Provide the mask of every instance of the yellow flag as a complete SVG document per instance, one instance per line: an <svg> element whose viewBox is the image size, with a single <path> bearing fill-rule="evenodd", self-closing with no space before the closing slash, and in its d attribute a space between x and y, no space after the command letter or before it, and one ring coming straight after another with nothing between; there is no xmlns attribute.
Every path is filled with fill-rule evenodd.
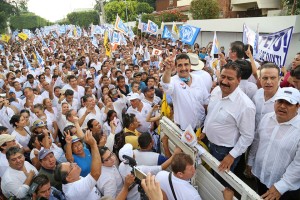
<svg viewBox="0 0 300 200"><path fill-rule="evenodd" d="M28 36L28 35L22 32L18 34L18 37L25 41L27 40Z"/></svg>
<svg viewBox="0 0 300 200"><path fill-rule="evenodd" d="M111 49L108 39L108 32L106 31L104 35L104 46L106 50L106 56L109 56L110 58L111 54Z"/></svg>
<svg viewBox="0 0 300 200"><path fill-rule="evenodd" d="M166 98L166 93L164 93L161 105L161 113L162 115L167 117L170 118L171 116L171 111L170 106L169 106L167 101Z"/></svg>
<svg viewBox="0 0 300 200"><path fill-rule="evenodd" d="M7 43L8 43L11 37L10 36L6 34L2 34L1 36L1 40Z"/></svg>

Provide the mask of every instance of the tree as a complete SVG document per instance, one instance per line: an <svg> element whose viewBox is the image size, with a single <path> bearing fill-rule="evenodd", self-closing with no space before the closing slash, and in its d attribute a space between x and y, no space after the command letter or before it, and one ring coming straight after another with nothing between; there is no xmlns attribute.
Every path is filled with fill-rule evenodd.
<svg viewBox="0 0 300 200"><path fill-rule="evenodd" d="M141 2L137 4L137 6L136 10L137 14L148 13L152 13L154 10L154 8L149 5L150 4L143 2Z"/></svg>
<svg viewBox="0 0 300 200"><path fill-rule="evenodd" d="M94 10L92 11L74 12L68 14L67 17L68 21L72 24L81 26L82 27L88 27L91 23L94 24L99 24L99 18L98 13Z"/></svg>
<svg viewBox="0 0 300 200"><path fill-rule="evenodd" d="M22 13L19 15L11 16L10 21L10 26L12 30L18 29L20 30L25 29L29 29L33 30L40 27L46 26L51 24L50 22L45 19L38 16L33 13L27 12L29 13Z"/></svg>
<svg viewBox="0 0 300 200"><path fill-rule="evenodd" d="M282 0L282 3L283 7L286 7L288 11L288 14L291 15L299 15L300 13L300 2L297 2L297 0Z"/></svg>
<svg viewBox="0 0 300 200"><path fill-rule="evenodd" d="M190 11L192 14L193 19L215 19L219 17L220 9L217 1L215 0L192 0L190 8Z"/></svg>
<svg viewBox="0 0 300 200"><path fill-rule="evenodd" d="M156 10L156 0L140 0L138 1L142 3L143 2L147 3L152 7L153 7L154 10Z"/></svg>
<svg viewBox="0 0 300 200"><path fill-rule="evenodd" d="M0 1L0 33L4 33L6 28L7 28L7 22L10 16L14 13L15 9L15 7L4 1Z"/></svg>
<svg viewBox="0 0 300 200"><path fill-rule="evenodd" d="M112 1L108 3L106 3L104 7L106 20L108 23L112 23L116 18L116 17L118 13L119 17L125 21L127 21L126 10L126 5L127 3L127 9L128 21L135 21L137 16L136 10L138 2L134 1L126 1L126 3L123 1L117 2L119 1Z"/></svg>

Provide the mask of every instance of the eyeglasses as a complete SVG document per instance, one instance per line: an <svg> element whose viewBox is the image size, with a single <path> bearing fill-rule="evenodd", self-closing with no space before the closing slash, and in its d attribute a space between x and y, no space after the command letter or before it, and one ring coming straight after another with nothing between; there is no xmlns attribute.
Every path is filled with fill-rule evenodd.
<svg viewBox="0 0 300 200"><path fill-rule="evenodd" d="M76 164L77 166L77 163L70 163L70 169L67 175L68 176L75 167Z"/></svg>
<svg viewBox="0 0 300 200"><path fill-rule="evenodd" d="M105 159L103 159L103 162L106 162L110 160L114 155L115 155L112 151L109 156Z"/></svg>

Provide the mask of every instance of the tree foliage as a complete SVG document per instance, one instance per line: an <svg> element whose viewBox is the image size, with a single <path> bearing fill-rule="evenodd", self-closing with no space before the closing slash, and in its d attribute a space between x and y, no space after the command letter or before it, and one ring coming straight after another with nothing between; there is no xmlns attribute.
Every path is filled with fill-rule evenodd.
<svg viewBox="0 0 300 200"><path fill-rule="evenodd" d="M33 13L29 13L29 12L27 13L23 13L19 15L13 16L10 19L10 26L12 30L18 29L20 30L25 29L29 29L33 30L40 27L46 26L51 24L51 22L50 22L45 19L38 16Z"/></svg>
<svg viewBox="0 0 300 200"><path fill-rule="evenodd" d="M142 17L142 21L144 22L148 22L146 21L150 20L154 22L160 26L161 22L171 22L175 21L180 22L184 22L188 20L188 16L183 14L176 10L171 10L173 11L166 11L160 12L158 15L157 13L151 14L143 14Z"/></svg>
<svg viewBox="0 0 300 200"><path fill-rule="evenodd" d="M289 15L291 14L293 8L294 2L294 0L282 0L282 3L283 7L286 7ZM300 2L298 2L300 1L296 2L296 7L294 9L294 15L299 15L300 13Z"/></svg>
<svg viewBox="0 0 300 200"><path fill-rule="evenodd" d="M74 12L68 14L67 17L68 21L72 24L81 26L82 27L88 27L91 23L94 24L99 24L99 17L98 13L94 10L92 11Z"/></svg>
<svg viewBox="0 0 300 200"><path fill-rule="evenodd" d="M111 1L108 3L106 3L104 7L106 20L107 22L111 23L116 19L117 13L123 21L127 21L126 11L126 7L127 7L128 21L135 21L138 15L138 14L145 13L150 13L154 11L154 10L148 3L135 1L135 0L130 1L130 0L125 1Z"/></svg>
<svg viewBox="0 0 300 200"><path fill-rule="evenodd" d="M14 13L15 9L15 7L13 7L13 6L9 4L4 1L0 1L0 33L4 33L7 26L7 22L9 17Z"/></svg>
<svg viewBox="0 0 300 200"><path fill-rule="evenodd" d="M156 0L143 0L139 0L139 2L143 2L148 3L152 8L153 6L154 11L156 8ZM158 1L160 0L157 0Z"/></svg>
<svg viewBox="0 0 300 200"><path fill-rule="evenodd" d="M215 19L219 17L220 9L217 1L215 0L192 0L190 8L190 11L192 14L193 19Z"/></svg>

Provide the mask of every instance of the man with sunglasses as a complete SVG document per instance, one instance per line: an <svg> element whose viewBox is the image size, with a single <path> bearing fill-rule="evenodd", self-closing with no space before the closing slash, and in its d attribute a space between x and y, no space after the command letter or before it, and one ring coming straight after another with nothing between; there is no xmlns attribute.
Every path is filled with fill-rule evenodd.
<svg viewBox="0 0 300 200"><path fill-rule="evenodd" d="M96 141L93 137L91 132L87 131L84 137L84 141L90 146L91 150L92 159L91 166L91 172L85 177L80 177L81 168L75 163L66 162L59 164L55 171L55 179L58 181L62 181L63 184L62 189L67 199L86 200L86 199L91 200L96 200L100 199L101 195L99 191L95 186L97 181L101 174L101 168L102 164L101 160L100 155Z"/></svg>
<svg viewBox="0 0 300 200"><path fill-rule="evenodd" d="M273 199L290 200L299 199L300 193L300 141L300 115L298 114L300 99L300 92L294 88L288 87L283 89L276 95L274 107L275 112L267 113L261 120L257 129L255 137L249 154L248 165L252 167L252 173L257 179L258 194L262 195L262 198L267 199Z"/></svg>

